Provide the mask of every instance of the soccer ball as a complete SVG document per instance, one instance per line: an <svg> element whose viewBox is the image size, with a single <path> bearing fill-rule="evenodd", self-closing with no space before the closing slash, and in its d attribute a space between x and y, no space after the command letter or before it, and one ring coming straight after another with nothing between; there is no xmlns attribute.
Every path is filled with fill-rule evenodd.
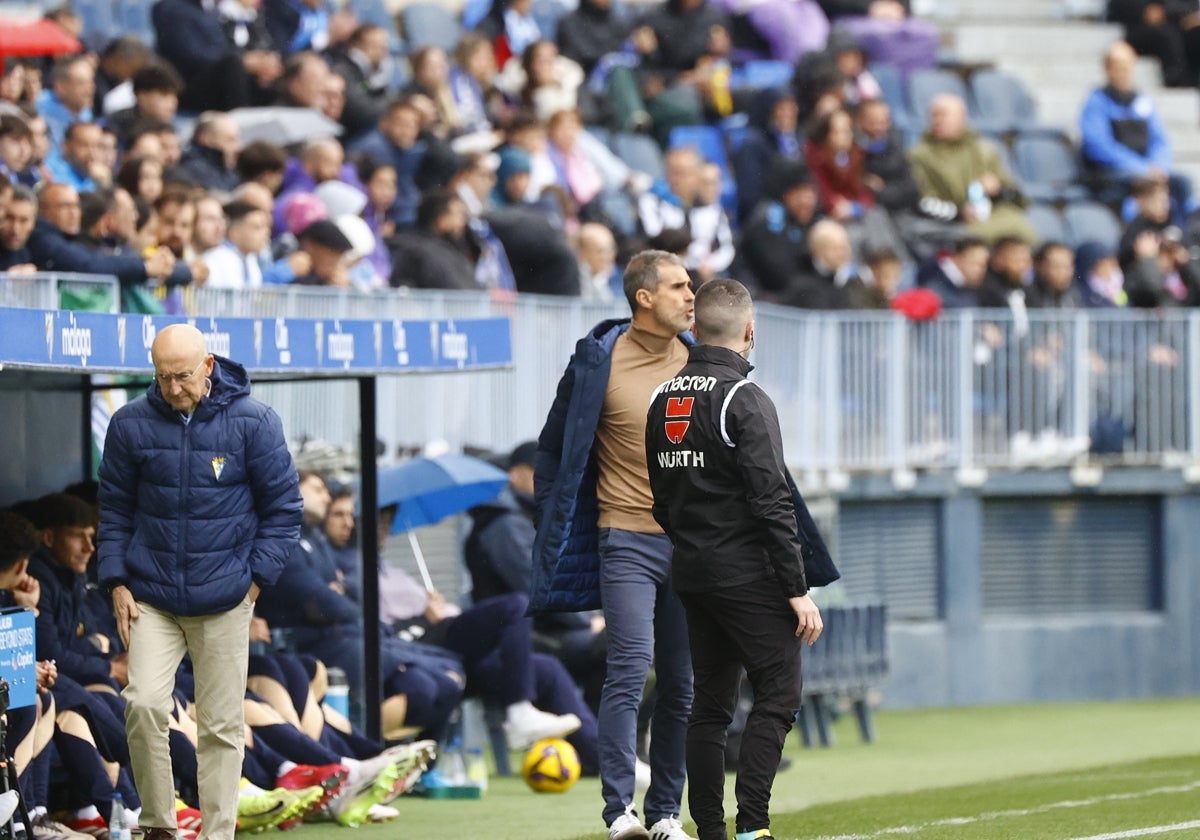
<svg viewBox="0 0 1200 840"><path fill-rule="evenodd" d="M527 753L523 761L522 774L529 787L540 793L561 793L571 788L579 779L581 772L581 764L575 748L568 742L560 738L547 738L534 743Z"/></svg>

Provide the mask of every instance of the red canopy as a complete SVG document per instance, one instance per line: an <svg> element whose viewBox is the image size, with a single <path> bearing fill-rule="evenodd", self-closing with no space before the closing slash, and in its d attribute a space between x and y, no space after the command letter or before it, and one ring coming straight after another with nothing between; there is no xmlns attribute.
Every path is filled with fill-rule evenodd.
<svg viewBox="0 0 1200 840"><path fill-rule="evenodd" d="M0 58L54 55L79 52L81 48L80 42L68 34L55 22L43 19L32 21L0 20Z"/></svg>

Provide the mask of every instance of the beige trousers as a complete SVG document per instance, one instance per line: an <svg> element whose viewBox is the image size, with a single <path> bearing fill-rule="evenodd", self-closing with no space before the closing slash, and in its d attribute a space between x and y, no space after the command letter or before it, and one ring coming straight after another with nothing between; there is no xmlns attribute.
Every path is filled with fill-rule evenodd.
<svg viewBox="0 0 1200 840"><path fill-rule="evenodd" d="M126 726L135 783L142 800L140 827L176 829L174 786L168 736L168 718L172 710L176 671L185 653L191 654L195 683L198 742L198 788L202 818L201 840L233 840L236 826L239 782L242 774L244 717L243 702L247 681L249 626L254 608L247 595L239 605L224 613L206 616L177 616L138 602L139 619L132 622L128 665L129 683L122 693L126 701Z"/></svg>

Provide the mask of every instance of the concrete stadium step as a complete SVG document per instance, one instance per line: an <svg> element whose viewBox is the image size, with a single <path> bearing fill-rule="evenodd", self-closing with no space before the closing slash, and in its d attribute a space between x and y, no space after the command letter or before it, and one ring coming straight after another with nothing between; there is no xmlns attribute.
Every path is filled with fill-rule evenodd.
<svg viewBox="0 0 1200 840"><path fill-rule="evenodd" d="M1050 21L1019 23L973 21L957 25L943 24L949 35L950 45L959 59L965 61L1008 60L1013 63L1022 60L1043 60L1048 64L1056 64L1067 59L1084 58L1096 62L1108 46L1121 37L1121 28L1116 25Z"/></svg>
<svg viewBox="0 0 1200 840"><path fill-rule="evenodd" d="M935 0L929 3L928 17L940 18L983 20L1001 20L1060 19L1068 13L1064 4L1055 0L1009 0L1009 2L995 2L995 0ZM920 12L920 2L914 2L915 12Z"/></svg>
<svg viewBox="0 0 1200 840"><path fill-rule="evenodd" d="M1100 57L1089 57L1088 59L1054 62L1013 61L1001 59L997 64L1000 69L1022 80L1032 93L1046 87L1071 88L1087 92L1105 83ZM1152 90L1160 86L1162 76L1156 62L1140 60L1135 70L1135 83L1140 90Z"/></svg>

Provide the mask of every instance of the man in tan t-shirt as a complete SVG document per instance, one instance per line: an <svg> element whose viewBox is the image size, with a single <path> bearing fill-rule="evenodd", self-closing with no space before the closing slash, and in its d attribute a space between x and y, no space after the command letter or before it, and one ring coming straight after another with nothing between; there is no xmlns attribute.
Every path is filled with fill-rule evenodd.
<svg viewBox="0 0 1200 840"><path fill-rule="evenodd" d="M678 597L670 586L671 543L653 517L645 448L645 425L652 392L687 362L694 297L681 259L660 250L637 254L626 267L623 286L632 310L632 321L604 321L578 343L541 436L535 469L538 529L534 550L531 602L535 611L570 611L603 606L608 637L607 675L599 709L599 757L608 840L691 840L678 820L685 776L685 737L692 696L692 677L685 616ZM650 746L651 782L644 801L644 824L634 804L637 714L651 663L655 668L657 693Z"/></svg>

